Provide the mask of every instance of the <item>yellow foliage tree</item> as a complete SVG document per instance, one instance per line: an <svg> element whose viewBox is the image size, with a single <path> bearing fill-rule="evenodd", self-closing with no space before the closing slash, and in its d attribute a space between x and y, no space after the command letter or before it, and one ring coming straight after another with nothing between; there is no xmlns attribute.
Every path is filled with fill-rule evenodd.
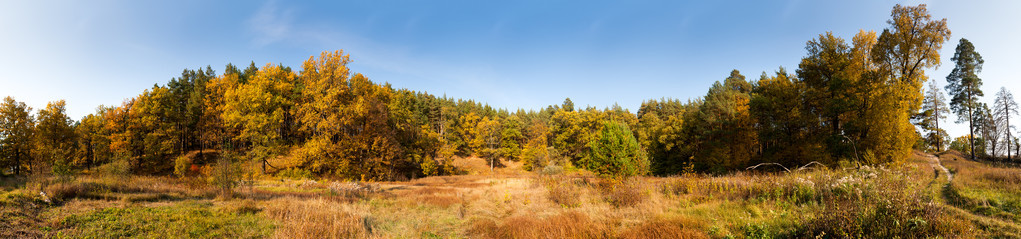
<svg viewBox="0 0 1021 239"><path fill-rule="evenodd" d="M4 98L0 105L0 167L9 168L14 169L14 174L20 174L25 170L32 170L32 139L34 131L34 120L31 115L31 108L27 106L24 102L18 102L9 96Z"/></svg>
<svg viewBox="0 0 1021 239"><path fill-rule="evenodd" d="M238 129L240 133L234 138L238 141L250 144L248 157L261 163L262 171L266 172L267 158L279 154L284 141L284 137L294 130L293 120L295 102L298 92L296 88L297 76L287 68L268 64L253 75L246 83L230 88L226 88L223 95L222 119L226 127Z"/></svg>
<svg viewBox="0 0 1021 239"><path fill-rule="evenodd" d="M72 126L73 122L66 114L66 104L64 100L60 100L53 102L49 102L44 109L39 110L35 128L36 144L36 148L35 152L38 159L52 167L54 173L68 173L73 163L73 159L75 138L75 132Z"/></svg>

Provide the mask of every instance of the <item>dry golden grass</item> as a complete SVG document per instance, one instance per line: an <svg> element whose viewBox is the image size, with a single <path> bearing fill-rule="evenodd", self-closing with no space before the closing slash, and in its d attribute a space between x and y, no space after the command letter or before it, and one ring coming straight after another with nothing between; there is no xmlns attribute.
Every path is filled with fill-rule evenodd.
<svg viewBox="0 0 1021 239"><path fill-rule="evenodd" d="M420 178L406 182L391 182L387 184L402 186L424 186L445 187L468 188L473 188L489 185L483 181L493 178L491 176L465 175L459 175L455 176L437 176Z"/></svg>
<svg viewBox="0 0 1021 239"><path fill-rule="evenodd" d="M564 207L576 207L580 205L581 201L581 187L577 180L559 175L554 176L542 176L537 179L538 184L544 186L547 191L547 198L554 203Z"/></svg>
<svg viewBox="0 0 1021 239"><path fill-rule="evenodd" d="M257 205L257 202L251 199L243 199L241 200L234 200L223 203L218 207L218 210L225 213L234 214L254 214L262 211L263 209Z"/></svg>
<svg viewBox="0 0 1021 239"><path fill-rule="evenodd" d="M448 208L452 205L462 202L461 198L453 195L428 195L420 197L421 202L431 205L444 208Z"/></svg>
<svg viewBox="0 0 1021 239"><path fill-rule="evenodd" d="M984 180L990 181L998 185L1021 185L1021 174L1015 169L994 169L982 173L980 177Z"/></svg>
<svg viewBox="0 0 1021 239"><path fill-rule="evenodd" d="M1009 237L1019 235L1016 223L977 213L971 208L959 209L946 194L947 177L934 173L929 159L920 154L892 166L837 169L819 169L782 173L738 172L723 176L689 175L674 177L637 177L621 182L600 180L583 173L476 175L430 177L401 182L363 182L295 180L276 178L257 178L255 183L235 189L237 197L216 199L215 189L195 180L157 177L128 177L117 180L84 176L69 182L38 185L64 202L49 209L42 217L54 220L80 214L90 214L111 207L151 213L163 212L143 208L174 208L186 200L195 205L180 208L208 210L217 214L272 221L272 236L279 238L726 238L778 238L827 236L844 237ZM943 159L958 175L950 188L976 206L1008 205L1002 199L1018 186L1017 168L991 167L974 161ZM977 194L971 190L1004 189Z"/></svg>
<svg viewBox="0 0 1021 239"><path fill-rule="evenodd" d="M600 190L608 202L615 207L627 207L636 206L644 201L649 197L646 193L645 182L635 178L630 178L623 181L611 180L605 181L600 183Z"/></svg>
<svg viewBox="0 0 1021 239"><path fill-rule="evenodd" d="M609 229L605 225L594 222L585 214L575 211L568 211L560 214L544 217L539 217L524 215L510 217L498 223L491 219L478 219L471 222L468 231L471 236L483 238L609 238Z"/></svg>
<svg viewBox="0 0 1021 239"><path fill-rule="evenodd" d="M372 219L366 215L365 209L355 207L349 204L337 204L329 200L317 199L305 199L284 197L265 202L266 207L264 211L266 215L278 222L278 226L273 237L278 238L360 238L365 237L372 233Z"/></svg>
<svg viewBox="0 0 1021 239"><path fill-rule="evenodd" d="M51 181L45 180L37 183L42 192L45 192L47 197L55 202L61 202L77 198L84 199L113 200L124 200L128 202L141 201L155 201L169 199L198 198L210 198L216 195L215 190L211 187L185 180L169 177L150 177L142 176L123 178L93 177L83 176L70 181Z"/></svg>
<svg viewBox="0 0 1021 239"><path fill-rule="evenodd" d="M705 232L703 223L687 218L677 218L671 219L655 218L644 222L639 225L629 228L622 232L619 236L620 238L633 239L684 238L688 239L705 238L711 238Z"/></svg>

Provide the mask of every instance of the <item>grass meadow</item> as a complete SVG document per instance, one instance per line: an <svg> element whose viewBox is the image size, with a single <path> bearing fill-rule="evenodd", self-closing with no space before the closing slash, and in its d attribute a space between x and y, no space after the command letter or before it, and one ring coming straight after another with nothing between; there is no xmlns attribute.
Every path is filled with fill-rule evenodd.
<svg viewBox="0 0 1021 239"><path fill-rule="evenodd" d="M787 173L738 172L722 176L684 174L671 177L639 177L616 181L602 180L582 170L549 167L533 172L522 171L512 161L496 172L468 169L466 175L428 177L398 182L350 182L318 178L250 177L227 193L199 178L124 176L107 173L101 168L70 178L4 177L0 183L0 237L35 238L479 238L1021 238L1021 169L1013 166L965 160L958 152L939 154L940 163L920 153L898 164L876 167L807 167ZM937 167L941 162L954 176L952 181Z"/></svg>

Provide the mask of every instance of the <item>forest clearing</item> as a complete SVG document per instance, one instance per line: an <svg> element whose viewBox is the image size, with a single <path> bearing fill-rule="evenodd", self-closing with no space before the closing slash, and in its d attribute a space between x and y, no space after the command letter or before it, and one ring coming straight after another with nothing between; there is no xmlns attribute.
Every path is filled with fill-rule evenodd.
<svg viewBox="0 0 1021 239"><path fill-rule="evenodd" d="M274 177L262 177L243 182L226 197L210 184L171 177L124 176L102 167L69 181L49 179L26 184L25 177L5 177L3 183L0 237L44 237L251 238L697 238L811 238L822 237L911 238L939 237L1014 238L1021 236L1021 169L968 160L953 150L938 157L954 176L953 182L933 164L932 158L918 151L904 164L885 167L840 168L810 167L783 172L744 171L718 177L694 173L670 177L639 177L613 187L584 170L550 167L533 173L511 164L490 174L482 159L465 159L465 168L473 168L466 175L429 177L398 182L372 182Z"/></svg>
<svg viewBox="0 0 1021 239"><path fill-rule="evenodd" d="M982 68L1002 67L1001 51L984 51L990 42L959 37L952 42L948 19L932 15L927 5L894 5L881 29L812 33L795 67L779 67L750 78L737 69L717 72L704 94L686 98L643 98L639 105L582 106L570 98L534 108L494 107L481 99L501 98L504 88L475 99L406 88L389 82L410 71L389 72L374 80L357 70L378 70L381 61L406 62L387 54L369 56L363 66L344 50L327 50L303 59L295 68L279 62L239 67L227 62L219 73L209 66L183 70L164 84L152 83L115 105L101 105L79 117L69 113L69 102L58 98L36 109L10 95L0 100L0 238L1021 238L1021 140L1016 125L1019 108L1005 80L991 99L984 98ZM529 91L550 89L589 95L596 88L626 88L636 84L630 76L590 81L573 70L569 76L582 79L560 88L556 82L519 83ZM269 24L274 36L261 44L272 44L292 28ZM476 83L436 77L452 88ZM257 16L279 12L271 0ZM644 86L636 93L654 92L663 82ZM945 76L934 73L941 65L951 70ZM951 55L943 49L946 43L956 43ZM941 124L954 114L958 125ZM2 82L1 94L16 85ZM525 96L507 97L506 101L526 101ZM978 49L991 54L989 66ZM313 39L332 38L310 33Z"/></svg>

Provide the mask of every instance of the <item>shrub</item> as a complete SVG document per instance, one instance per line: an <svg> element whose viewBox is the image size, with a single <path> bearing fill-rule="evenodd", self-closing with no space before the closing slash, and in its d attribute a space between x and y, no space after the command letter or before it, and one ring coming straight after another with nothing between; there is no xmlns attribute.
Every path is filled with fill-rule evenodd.
<svg viewBox="0 0 1021 239"><path fill-rule="evenodd" d="M130 175L130 164L127 159L115 159L109 163L99 166L96 170L101 176L115 178L124 178Z"/></svg>
<svg viewBox="0 0 1021 239"><path fill-rule="evenodd" d="M233 196L233 189L239 185L242 177L241 167L235 160L234 154L224 153L217 160L216 166L213 170L211 177L209 181L212 185L218 188L218 192L220 196Z"/></svg>
<svg viewBox="0 0 1021 239"><path fill-rule="evenodd" d="M45 187L43 191L46 193L46 197L56 203L58 203L75 198L100 198L99 194L106 191L111 191L108 188L98 184L89 182L63 182L59 183L51 184Z"/></svg>
<svg viewBox="0 0 1021 239"><path fill-rule="evenodd" d="M552 165L543 166L542 173L544 175L557 175L563 173L563 168L559 166L550 164Z"/></svg>
<svg viewBox="0 0 1021 239"><path fill-rule="evenodd" d="M59 159L54 161L51 167L51 170L56 177L58 181L67 182L73 180L75 175L77 172L72 164L71 160L63 159Z"/></svg>
<svg viewBox="0 0 1021 239"><path fill-rule="evenodd" d="M626 177L646 174L648 172L650 163L648 157L635 138L634 135L627 125L616 121L608 121L603 124L601 132L588 145L591 151L582 164L601 177Z"/></svg>
<svg viewBox="0 0 1021 239"><path fill-rule="evenodd" d="M432 176L439 175L441 170L441 168L439 164L431 157L425 157L420 164L421 170L422 168L422 173L426 176Z"/></svg>
<svg viewBox="0 0 1021 239"><path fill-rule="evenodd" d="M191 158L184 155L182 155L175 158L175 161L174 174L180 177L188 176L187 175L192 165L192 161Z"/></svg>
<svg viewBox="0 0 1021 239"><path fill-rule="evenodd" d="M542 168L542 167L547 165L551 159L551 156L557 154L555 150L551 147L547 147L544 143L531 143L526 145L519 156L520 160L523 164L522 168L529 171Z"/></svg>

